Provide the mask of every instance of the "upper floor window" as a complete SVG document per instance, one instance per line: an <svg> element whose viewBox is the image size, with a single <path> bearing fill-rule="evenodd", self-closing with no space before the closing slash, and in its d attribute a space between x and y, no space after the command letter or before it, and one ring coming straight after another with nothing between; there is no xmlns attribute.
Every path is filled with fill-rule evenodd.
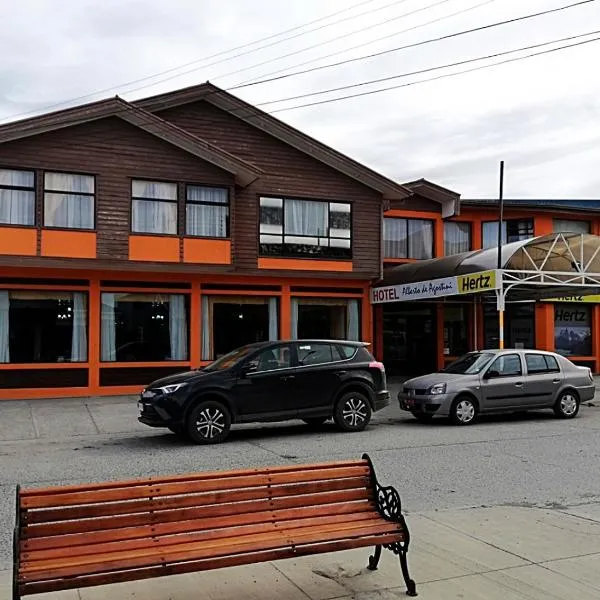
<svg viewBox="0 0 600 600"><path fill-rule="evenodd" d="M177 184L163 182L140 180L132 180L132 211L131 228L133 233L144 233L177 235L178 210L177 203Z"/></svg>
<svg viewBox="0 0 600 600"><path fill-rule="evenodd" d="M93 176L76 174L46 172L44 176L44 227L55 227L81 229L94 229L94 203L95 181Z"/></svg>
<svg viewBox="0 0 600 600"><path fill-rule="evenodd" d="M260 253L266 255L295 256L293 255L338 258L351 258L351 205L347 203L340 203L306 200L271 198L260 198Z"/></svg>
<svg viewBox="0 0 600 600"><path fill-rule="evenodd" d="M393 258L428 259L433 258L433 246L434 228L433 221L417 219L391 218L384 218L384 258Z"/></svg>
<svg viewBox="0 0 600 600"><path fill-rule="evenodd" d="M534 237L534 228L533 219L524 219L520 220L507 220L502 222L502 244L528 239ZM498 243L498 221L491 221L482 223L482 246L484 249L497 247Z"/></svg>
<svg viewBox="0 0 600 600"><path fill-rule="evenodd" d="M553 231L556 233L568 233L589 234L591 230L591 225L589 221L574 220L566 219L553 219Z"/></svg>
<svg viewBox="0 0 600 600"><path fill-rule="evenodd" d="M446 221L444 224L444 252L445 256L448 256L457 254L471 250L471 223Z"/></svg>
<svg viewBox="0 0 600 600"><path fill-rule="evenodd" d="M23 225L35 225L35 205L34 172L17 170L0 169L0 224Z"/></svg>
<svg viewBox="0 0 600 600"><path fill-rule="evenodd" d="M224 238L229 236L229 205L228 190L224 188L193 186L189 185L186 191L186 235L191 236Z"/></svg>

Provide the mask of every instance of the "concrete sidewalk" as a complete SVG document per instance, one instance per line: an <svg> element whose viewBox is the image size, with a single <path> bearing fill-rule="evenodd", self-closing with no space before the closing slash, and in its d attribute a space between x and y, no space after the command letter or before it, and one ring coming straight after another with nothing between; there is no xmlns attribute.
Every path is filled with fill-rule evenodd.
<svg viewBox="0 0 600 600"><path fill-rule="evenodd" d="M412 535L409 562L412 577L416 580L419 597L425 600L562 600L569 598L580 600L597 600L600 596L600 503L568 508L545 509L517 506L482 507L478 508L407 514L407 521ZM41 600L121 600L137 598L147 600L287 600L390 600L406 597L398 561L392 553L384 550L378 571L372 572L365 569L370 549L363 549L171 577L35 596ZM0 598L11 598L11 572L0 572Z"/></svg>

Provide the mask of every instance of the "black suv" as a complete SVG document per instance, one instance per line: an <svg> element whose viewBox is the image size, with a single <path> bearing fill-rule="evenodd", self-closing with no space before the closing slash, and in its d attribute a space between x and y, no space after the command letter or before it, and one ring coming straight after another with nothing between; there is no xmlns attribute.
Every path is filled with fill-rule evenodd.
<svg viewBox="0 0 600 600"><path fill-rule="evenodd" d="M303 419L308 425L318 426L332 417L340 428L346 431L361 431L368 425L372 412L385 408L390 402L384 366L375 360L364 343L345 341L303 340L299 341L265 342L243 346L222 357L203 369L178 374L155 381L143 390L139 404L140 414L139 421L152 427L165 427L178 434L188 436L197 443L219 443L227 437L232 423L281 421L292 419Z"/></svg>

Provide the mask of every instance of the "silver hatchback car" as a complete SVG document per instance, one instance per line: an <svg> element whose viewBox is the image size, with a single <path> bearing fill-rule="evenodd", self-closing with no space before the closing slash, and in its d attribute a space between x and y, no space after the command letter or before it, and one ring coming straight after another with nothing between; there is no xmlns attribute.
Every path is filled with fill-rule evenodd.
<svg viewBox="0 0 600 600"><path fill-rule="evenodd" d="M412 413L418 420L426 422L438 415L450 418L457 425L467 425L473 423L478 414L522 411L551 408L558 417L568 419L577 416L581 402L593 400L596 386L590 368L577 366L563 356L554 353L534 350L486 350L468 353L441 371L406 381L399 392L398 398L401 408Z"/></svg>

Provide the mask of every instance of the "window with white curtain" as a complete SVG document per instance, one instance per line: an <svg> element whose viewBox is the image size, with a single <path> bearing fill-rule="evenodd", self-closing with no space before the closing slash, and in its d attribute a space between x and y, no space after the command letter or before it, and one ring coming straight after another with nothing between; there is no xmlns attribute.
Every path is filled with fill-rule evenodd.
<svg viewBox="0 0 600 600"><path fill-rule="evenodd" d="M260 198L260 251L262 255L293 256L308 256L338 258L351 258L351 204L310 200L274 198Z"/></svg>
<svg viewBox="0 0 600 600"><path fill-rule="evenodd" d="M444 224L444 252L445 256L455 255L464 252L468 252L471 248L471 223L446 221Z"/></svg>
<svg viewBox="0 0 600 600"><path fill-rule="evenodd" d="M433 258L433 252L434 222L429 220L397 218L386 217L384 220L384 258L393 258L428 259Z"/></svg>
<svg viewBox="0 0 600 600"><path fill-rule="evenodd" d="M95 181L94 176L86 175L51 172L45 172L44 177L44 226L51 227L82 229L94 229Z"/></svg>
<svg viewBox="0 0 600 600"><path fill-rule="evenodd" d="M178 196L176 183L141 180L132 180L132 214L131 225L133 233L145 233L177 235L178 208L177 204Z"/></svg>
<svg viewBox="0 0 600 600"><path fill-rule="evenodd" d="M21 225L26 225L33 226L35 223L35 177L33 171L28 171L5 169L0 169L0 224Z"/></svg>
<svg viewBox="0 0 600 600"><path fill-rule="evenodd" d="M556 233L568 233L589 234L591 230L591 223L588 221L565 219L553 219L553 231Z"/></svg>
<svg viewBox="0 0 600 600"><path fill-rule="evenodd" d="M534 226L533 219L510 219L502 222L502 235L501 239L503 244L529 239L534 236ZM497 247L498 243L498 221L491 221L482 223L482 245L483 249Z"/></svg>
<svg viewBox="0 0 600 600"><path fill-rule="evenodd" d="M186 236L221 238L226 238L229 234L229 199L228 190L224 188L188 185L186 189Z"/></svg>

